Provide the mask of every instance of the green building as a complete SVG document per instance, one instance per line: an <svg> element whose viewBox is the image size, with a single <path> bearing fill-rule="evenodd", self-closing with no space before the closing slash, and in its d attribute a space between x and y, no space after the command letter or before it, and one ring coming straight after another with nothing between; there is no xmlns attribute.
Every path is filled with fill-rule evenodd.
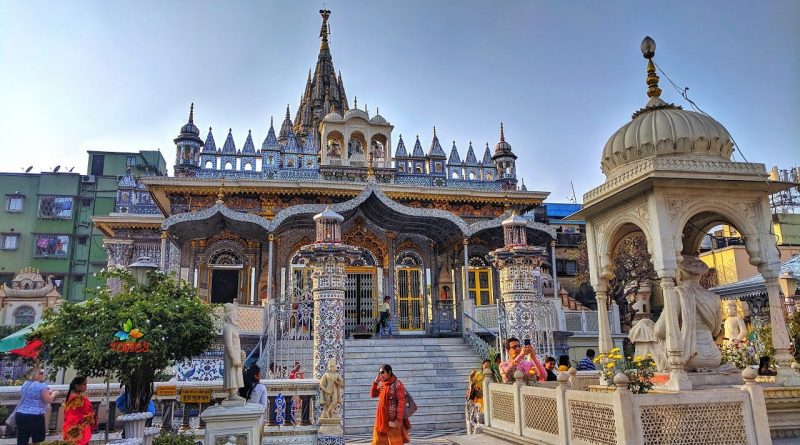
<svg viewBox="0 0 800 445"><path fill-rule="evenodd" d="M5 192L4 210L0 216L0 282L8 283L21 268L29 266L39 269L44 277L54 275L58 289L63 297L73 301L83 301L86 287L100 285L92 275L107 265L107 254L103 244L103 235L92 223L92 216L106 216L121 210L115 208L119 183L130 170L130 177L166 175L167 169L165 160L159 151L120 152L88 151L88 174L68 173L0 173L0 189Z"/></svg>
<svg viewBox="0 0 800 445"><path fill-rule="evenodd" d="M7 284L22 267L30 266L39 269L43 276L53 275L59 291L64 295L64 289L72 288L74 279L84 279L72 275L70 265L76 241L74 236L77 212L76 199L79 193L81 175L77 173L44 172L35 174L25 173L0 173L0 187L4 192L4 207L0 219L0 280Z"/></svg>

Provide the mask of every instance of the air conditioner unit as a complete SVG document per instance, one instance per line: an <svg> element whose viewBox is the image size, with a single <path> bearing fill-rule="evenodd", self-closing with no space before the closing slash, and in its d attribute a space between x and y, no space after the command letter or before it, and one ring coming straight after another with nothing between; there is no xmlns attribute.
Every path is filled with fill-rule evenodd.
<svg viewBox="0 0 800 445"><path fill-rule="evenodd" d="M96 176L94 175L83 175L85 176L81 176L81 182L84 183L95 183L96 181Z"/></svg>

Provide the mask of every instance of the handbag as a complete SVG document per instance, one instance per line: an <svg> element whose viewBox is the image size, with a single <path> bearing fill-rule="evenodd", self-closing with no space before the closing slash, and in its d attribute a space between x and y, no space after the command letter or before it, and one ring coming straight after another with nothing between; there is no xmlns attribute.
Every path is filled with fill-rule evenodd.
<svg viewBox="0 0 800 445"><path fill-rule="evenodd" d="M5 422L6 425L13 428L16 428L16 406L15 408L12 412L7 418Z"/></svg>
<svg viewBox="0 0 800 445"><path fill-rule="evenodd" d="M418 407L410 393L406 389L405 394L406 406L404 410L404 419L407 419L415 413Z"/></svg>

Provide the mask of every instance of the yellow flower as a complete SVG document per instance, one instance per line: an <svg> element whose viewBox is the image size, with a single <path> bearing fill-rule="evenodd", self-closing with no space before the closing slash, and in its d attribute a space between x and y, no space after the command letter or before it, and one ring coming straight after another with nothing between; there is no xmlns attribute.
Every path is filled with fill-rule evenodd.
<svg viewBox="0 0 800 445"><path fill-rule="evenodd" d="M621 354L617 354L612 357L616 360L621 359L622 359L623 356Z"/></svg>
<svg viewBox="0 0 800 445"><path fill-rule="evenodd" d="M592 361L595 363L599 363L600 359L599 357L597 358L596 358Z"/></svg>
<svg viewBox="0 0 800 445"><path fill-rule="evenodd" d="M643 360L644 358L641 356L636 356L634 360L635 362L639 362Z"/></svg>
<svg viewBox="0 0 800 445"><path fill-rule="evenodd" d="M653 356L653 354L651 353L647 353L646 356L648 358L652 358Z"/></svg>
<svg viewBox="0 0 800 445"><path fill-rule="evenodd" d="M613 348L608 352L613 353L620 352L620 348L614 347L616 348Z"/></svg>
<svg viewBox="0 0 800 445"><path fill-rule="evenodd" d="M613 362L611 363L606 364L606 368L610 369L614 367L616 365Z"/></svg>

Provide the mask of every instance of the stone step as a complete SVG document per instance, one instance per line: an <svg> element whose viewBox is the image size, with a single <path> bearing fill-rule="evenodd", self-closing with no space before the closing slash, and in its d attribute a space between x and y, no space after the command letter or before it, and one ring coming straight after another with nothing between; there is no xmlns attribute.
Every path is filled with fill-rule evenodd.
<svg viewBox="0 0 800 445"><path fill-rule="evenodd" d="M474 355L464 354L455 355L438 355L434 357L426 356L411 356L398 354L397 357L402 357L403 362L392 363L387 356L381 356L381 359L390 364L395 369L414 369L435 367L442 362L469 365L475 363L476 359ZM355 366L368 365L375 363L375 359L368 357L355 357L347 352L346 357L348 360L347 364Z"/></svg>
<svg viewBox="0 0 800 445"><path fill-rule="evenodd" d="M414 415L417 416L423 416L445 414L457 414L464 411L464 404L455 405L444 403L438 403L425 406L420 406L418 403L418 409ZM346 409L350 411L348 414L348 418L353 418L374 416L376 410L377 402L375 402L371 406L361 405L357 408L352 408L349 403Z"/></svg>
<svg viewBox="0 0 800 445"><path fill-rule="evenodd" d="M457 394L454 392L454 388L428 388L423 394L415 391L412 392L410 387L409 391L414 399L416 401L430 398L431 399L440 400L446 398L461 398L466 397L466 384L463 384L462 392ZM359 400L369 400L373 399L370 395L369 387L364 390L352 391L345 390L346 399L350 401Z"/></svg>
<svg viewBox="0 0 800 445"><path fill-rule="evenodd" d="M412 416L411 421L413 428L417 423L426 422L442 423L447 422L463 422L464 420L463 408L460 413L450 413L432 414L421 416L416 413ZM347 416L346 425L348 428L353 427L374 426L375 415L374 411L368 415L353 417Z"/></svg>

